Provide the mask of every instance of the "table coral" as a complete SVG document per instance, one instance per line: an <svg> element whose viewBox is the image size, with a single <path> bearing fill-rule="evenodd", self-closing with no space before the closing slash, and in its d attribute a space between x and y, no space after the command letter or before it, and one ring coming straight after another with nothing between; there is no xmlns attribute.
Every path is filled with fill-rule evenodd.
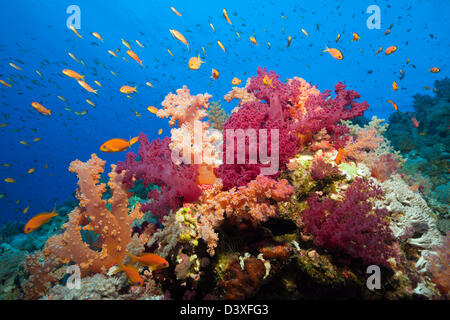
<svg viewBox="0 0 450 320"><path fill-rule="evenodd" d="M111 205L111 212L106 206L107 202L101 198L107 187L104 183L98 184L101 175L104 171L105 162L92 153L91 159L86 162L82 162L78 160L72 162L68 171L76 173L79 179L79 188L76 195L80 202L80 206L72 211L69 215L69 221L63 226L66 231L62 234L53 236L47 241L45 249L46 255L55 256L65 263L73 262L79 266L83 274L92 271L98 273L105 272L112 266L122 261L126 254L127 246L131 241L131 225L136 219L140 219L143 215L138 206L129 213L128 204L127 186L122 183L124 172L117 173L113 164L112 170L109 174L109 180L108 185L111 189L112 197L108 201ZM99 235L98 250L93 249L83 240L81 230L89 230Z"/></svg>

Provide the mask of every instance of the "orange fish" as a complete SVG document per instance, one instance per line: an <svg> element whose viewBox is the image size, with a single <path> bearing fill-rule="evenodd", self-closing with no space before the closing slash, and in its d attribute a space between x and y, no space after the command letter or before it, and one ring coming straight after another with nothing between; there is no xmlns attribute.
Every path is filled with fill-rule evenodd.
<svg viewBox="0 0 450 320"><path fill-rule="evenodd" d="M429 70L429 71L433 73L437 73L441 70L439 68L435 67L434 67Z"/></svg>
<svg viewBox="0 0 450 320"><path fill-rule="evenodd" d="M360 37L357 33L353 32L353 37L351 41L357 41L361 38Z"/></svg>
<svg viewBox="0 0 450 320"><path fill-rule="evenodd" d="M185 44L187 47L189 51L189 45L186 39L181 33L176 30L172 29L169 29L169 30L174 37L178 40Z"/></svg>
<svg viewBox="0 0 450 320"><path fill-rule="evenodd" d="M226 51L225 48L222 43L218 40L217 43L224 52Z"/></svg>
<svg viewBox="0 0 450 320"><path fill-rule="evenodd" d="M414 116L411 116L411 119L413 123L414 127L417 127L415 128L419 127L419 123L415 118Z"/></svg>
<svg viewBox="0 0 450 320"><path fill-rule="evenodd" d="M44 224L50 221L53 217L58 216L58 214L56 211L56 205L52 212L45 212L37 215L30 219L25 226L24 231L25 234L31 233L39 228Z"/></svg>
<svg viewBox="0 0 450 320"><path fill-rule="evenodd" d="M138 141L138 137L136 137L128 141L124 139L117 138L119 139L112 139L108 141L101 145L100 150L104 152L111 153L120 152L124 151L128 148L129 148Z"/></svg>
<svg viewBox="0 0 450 320"><path fill-rule="evenodd" d="M142 61L143 60L140 60L137 54L131 50L127 50L127 54L133 59L137 62L142 66L143 66Z"/></svg>
<svg viewBox="0 0 450 320"><path fill-rule="evenodd" d="M189 68L193 70L198 70L203 62L200 58L200 55L197 56L199 57L191 57L188 64Z"/></svg>
<svg viewBox="0 0 450 320"><path fill-rule="evenodd" d="M395 46L391 46L389 47L385 50L385 54L388 55L392 54L393 53L397 50L397 47Z"/></svg>
<svg viewBox="0 0 450 320"><path fill-rule="evenodd" d="M156 107L152 106L149 106L147 109L148 111L154 114L155 114L159 111Z"/></svg>
<svg viewBox="0 0 450 320"><path fill-rule="evenodd" d="M121 263L119 263L119 269L123 271L124 271L128 278L131 283L141 286L143 285L143 281L141 277L137 268L131 265L124 265Z"/></svg>
<svg viewBox="0 0 450 320"><path fill-rule="evenodd" d="M130 256L131 260L131 264L133 264L137 262L144 265L148 266L151 271L163 269L169 267L169 263L163 258L155 254L151 253L147 253L139 257L131 254L127 253L129 257Z"/></svg>
<svg viewBox="0 0 450 320"><path fill-rule="evenodd" d="M171 9L176 15L181 16L183 15L181 14L172 6L171 8L170 6Z"/></svg>
<svg viewBox="0 0 450 320"><path fill-rule="evenodd" d="M344 159L345 161L345 157L344 150L340 148L338 149L338 153L335 160L336 164L339 165Z"/></svg>
<svg viewBox="0 0 450 320"><path fill-rule="evenodd" d="M232 23L229 18L227 12L225 8L223 10L223 15L224 17L231 26L232 24Z"/></svg>
<svg viewBox="0 0 450 320"><path fill-rule="evenodd" d="M46 108L37 102L34 102L31 104L33 108L40 112L41 114L46 115L51 115L51 110L46 109Z"/></svg>
<svg viewBox="0 0 450 320"><path fill-rule="evenodd" d="M398 106L391 100L387 100L387 102L392 104L395 110L398 110Z"/></svg>
<svg viewBox="0 0 450 320"><path fill-rule="evenodd" d="M376 55L378 55L383 49L383 47L380 47L375 54Z"/></svg>
<svg viewBox="0 0 450 320"><path fill-rule="evenodd" d="M108 54L109 53L113 56L117 58L118 57L115 52L111 51L113 50L108 50Z"/></svg>
<svg viewBox="0 0 450 320"><path fill-rule="evenodd" d="M234 85L238 85L241 84L241 80L236 77L235 76L232 80L232 84Z"/></svg>
<svg viewBox="0 0 450 320"><path fill-rule="evenodd" d="M391 33L391 30L389 29L387 29L384 34L385 35L387 35Z"/></svg>
<svg viewBox="0 0 450 320"><path fill-rule="evenodd" d="M250 40L253 44L257 45L257 41L256 41L255 37L251 36L250 39Z"/></svg>
<svg viewBox="0 0 450 320"><path fill-rule="evenodd" d="M396 82L395 80L392 85L392 87L394 91L398 90L398 88L399 88L397 83Z"/></svg>
<svg viewBox="0 0 450 320"><path fill-rule="evenodd" d="M96 38L102 42L103 42L103 38L100 36L101 35L96 32L93 32L92 35Z"/></svg>
<svg viewBox="0 0 450 320"><path fill-rule="evenodd" d="M135 92L137 92L137 87L125 86L127 85L120 87L120 92L124 94L129 94Z"/></svg>
<svg viewBox="0 0 450 320"><path fill-rule="evenodd" d="M7 83L6 81L2 80L0 80L0 83L6 87L10 88L12 85Z"/></svg>
<svg viewBox="0 0 450 320"><path fill-rule="evenodd" d="M273 78L269 78L266 74L263 79L263 84L267 86L269 86L273 88L274 88L273 84L272 83Z"/></svg>
<svg viewBox="0 0 450 320"><path fill-rule="evenodd" d="M68 69L65 69L61 72L65 75L68 76L77 80L81 80L80 79L84 80L85 76L83 76L72 70Z"/></svg>
<svg viewBox="0 0 450 320"><path fill-rule="evenodd" d="M326 52L330 53L331 56L338 60L342 60L343 59L343 55L342 54L339 50L334 48L329 48L327 46L325 50L322 50L322 52Z"/></svg>
<svg viewBox="0 0 450 320"><path fill-rule="evenodd" d="M82 37L78 32L73 25L70 25L69 28L71 30L80 38L82 39Z"/></svg>
<svg viewBox="0 0 450 320"><path fill-rule="evenodd" d="M419 186L417 183L415 184L409 188L410 190L414 192L415 191L419 188Z"/></svg>
<svg viewBox="0 0 450 320"><path fill-rule="evenodd" d="M163 131L163 130L161 127L158 132L158 135L161 135Z"/></svg>
<svg viewBox="0 0 450 320"><path fill-rule="evenodd" d="M212 74L211 78L214 78L212 79L217 80L219 76L219 71L213 68L212 70Z"/></svg>
<svg viewBox="0 0 450 320"><path fill-rule="evenodd" d="M97 94L97 91L99 90L95 90L89 85L84 81L82 80L78 80L79 85L89 92Z"/></svg>

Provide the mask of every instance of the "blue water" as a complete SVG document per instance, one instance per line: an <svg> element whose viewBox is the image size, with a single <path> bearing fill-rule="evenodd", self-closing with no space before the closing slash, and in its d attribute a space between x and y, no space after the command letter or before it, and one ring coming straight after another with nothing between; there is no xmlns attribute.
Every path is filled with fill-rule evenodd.
<svg viewBox="0 0 450 320"><path fill-rule="evenodd" d="M171 133L166 121L156 117L145 109L150 105L159 106L165 95L184 85L188 86L193 94L208 92L213 95L212 101L223 100L223 95L232 89L231 80L234 76L244 80L255 74L258 66L263 66L280 74L283 79L299 76L322 89L332 89L339 80L358 92L371 106L366 115L387 118L393 110L387 99L394 100L403 112L412 111L412 97L415 93L432 94L425 86L433 87L433 81L448 76L449 36L445 13L450 11L449 1L339 1L143 1L103 1L24 0L3 2L0 14L0 79L12 78L15 82L11 88L0 86L1 105L0 122L9 124L1 129L1 164L10 163L11 167L0 166L0 193L7 195L0 202L0 222L26 219L71 197L76 188L76 176L66 170L73 159L87 160L91 153L98 153L109 165L125 158L125 153L107 154L98 151L102 143L113 138L131 138L144 131L151 140L159 137L157 132L162 127L164 136ZM66 67L86 76L86 81L95 88L94 79L103 85L97 96L82 89L74 80L61 74ZM77 4L81 10L81 40L66 27L67 6ZM368 6L374 4L381 8L381 28L370 30L366 25ZM121 43L121 38L126 39L145 64L144 70L127 56L128 64L122 59L127 49ZM138 86L138 91L131 101L118 91L122 85ZM188 59L199 54L205 62L198 71L187 68ZM44 117L30 106L34 100L52 110L52 117ZM344 56L342 61L335 60L327 53L320 53L327 46L340 49ZM191 50L172 37L168 29L176 29L186 36ZM398 47L398 51L388 57L384 53L384 49L393 45ZM225 6L234 25L229 25L221 15ZM220 77L215 82L210 78L212 67L220 71ZM119 59L111 57L106 50L116 50L120 46ZM85 62L88 68L70 58L68 51ZM92 36L91 32L97 32L105 39L103 44ZM358 42L351 42L353 31L362 37ZM238 102L223 103L229 112ZM87 109L87 114L81 117L65 108L80 112ZM395 93L390 86L396 80L400 87ZM170 9L172 4L183 16L176 16ZM253 45L248 39L254 34L259 46ZM442 70L437 75L429 72L433 66ZM217 39L227 48L225 53L217 46ZM24 69L20 71L9 66L11 61ZM15 178L16 184L3 182L8 177ZM286 48L288 35L293 37L290 47ZM405 77L399 81L400 69L405 70ZM392 23L392 34L383 35ZM97 107L87 105L86 99L93 101ZM384 48L380 55L374 55L380 46ZM134 40L139 40L146 48L139 47ZM302 27L309 33L307 38L301 31ZM340 32L341 38L336 45L335 38ZM145 86L149 80L156 88ZM208 23L213 23L216 31L212 31ZM27 206L31 206L27 214L22 213ZM26 172L31 168L35 168L33 175ZM20 140L28 142L29 146L21 145ZM34 70L42 72L42 79ZM58 94L68 101L60 101ZM201 46L207 51L204 57ZM243 39L235 36L238 31ZM137 118L135 111L143 116Z"/></svg>

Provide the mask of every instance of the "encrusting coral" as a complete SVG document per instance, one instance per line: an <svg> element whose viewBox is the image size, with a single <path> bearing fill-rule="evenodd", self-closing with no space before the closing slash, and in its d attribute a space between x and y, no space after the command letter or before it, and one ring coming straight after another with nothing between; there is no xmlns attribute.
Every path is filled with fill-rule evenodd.
<svg viewBox="0 0 450 320"><path fill-rule="evenodd" d="M69 215L69 220L63 227L66 231L62 234L53 236L47 242L44 253L59 259L64 263L76 263L81 269L83 275L90 271L98 273L106 272L111 267L119 263L124 259L128 245L132 238L131 226L134 221L143 217L139 204L129 213L127 187L122 183L124 172L118 174L115 169L115 165L111 166L112 170L109 174L109 180L108 185L111 189L112 197L108 201L111 206L111 211L106 207L107 201L101 198L106 191L106 184L98 184L101 175L104 171L105 162L92 153L91 159L84 163L78 160L72 162L68 171L76 173L79 180L78 184L77 197L80 201L80 206L74 209ZM98 236L98 240L90 245L83 241L82 231L92 232Z"/></svg>

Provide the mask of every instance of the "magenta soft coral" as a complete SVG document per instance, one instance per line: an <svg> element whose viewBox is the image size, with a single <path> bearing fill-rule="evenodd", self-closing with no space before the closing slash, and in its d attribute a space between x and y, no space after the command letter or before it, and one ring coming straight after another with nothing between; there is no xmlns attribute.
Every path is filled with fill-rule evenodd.
<svg viewBox="0 0 450 320"><path fill-rule="evenodd" d="M335 87L336 98L330 98L331 90L326 90L318 95L311 95L305 103L306 114L302 114L299 110L298 115L299 120L295 125L296 129L302 133L308 132L315 133L324 128L331 137L330 142L332 142L335 148L343 148L350 138L345 135L349 133L349 129L345 125L341 123L341 120L348 120L357 117L362 116L369 106L366 101L359 103L354 100L361 97L356 91L344 89L347 88L343 83L339 82Z"/></svg>
<svg viewBox="0 0 450 320"><path fill-rule="evenodd" d="M346 120L363 115L368 108L367 102L355 102L361 96L353 90L345 90L345 85L339 82L335 87L336 98L331 98L329 89L319 95L311 94L303 108L295 108L296 97L301 95L302 82L296 79L283 83L279 80L279 76L275 72L264 69L258 67L257 76L252 78L247 88L255 97L261 100L247 103L231 116L225 124L224 135L224 161L227 154L227 129L267 129L269 134L268 141L268 149L271 150L270 139L270 129L279 129L279 167L282 171L290 159L302 149L301 136L308 137L324 128L330 136L330 141L335 148L341 148L349 141L348 128L339 120ZM236 164L236 153L234 159L234 164L225 163L215 170L215 174L222 179L224 189L227 190L235 186L243 186L258 176L265 165L248 163L249 155L246 150L246 164Z"/></svg>
<svg viewBox="0 0 450 320"><path fill-rule="evenodd" d="M389 212L385 209L374 208L372 200L379 199L382 195L382 189L361 178L356 178L344 193L341 201L329 198L321 199L317 193L308 199L309 208L301 212L302 219L305 225L305 231L313 235L315 244L330 250L340 252L354 258L359 258L366 264L373 263L389 267L388 258L397 256L389 244L394 239L387 218Z"/></svg>
<svg viewBox="0 0 450 320"><path fill-rule="evenodd" d="M157 139L150 144L146 135L141 133L139 137L140 146L138 151L139 161L135 153L130 152L127 154L125 162L119 162L117 166L117 172L120 173L124 170L126 171L123 180L124 183L131 187L134 185L135 180L141 179L143 184L146 186L153 184L157 185L160 190L153 190L147 195L151 201L143 205L140 209L144 212L149 211L160 219L169 213L169 210L175 210L182 206L184 202L192 202L198 199L201 194L201 190L196 183L198 173L196 165L176 165L171 159L171 151L169 148L170 140L167 136L164 140Z"/></svg>

